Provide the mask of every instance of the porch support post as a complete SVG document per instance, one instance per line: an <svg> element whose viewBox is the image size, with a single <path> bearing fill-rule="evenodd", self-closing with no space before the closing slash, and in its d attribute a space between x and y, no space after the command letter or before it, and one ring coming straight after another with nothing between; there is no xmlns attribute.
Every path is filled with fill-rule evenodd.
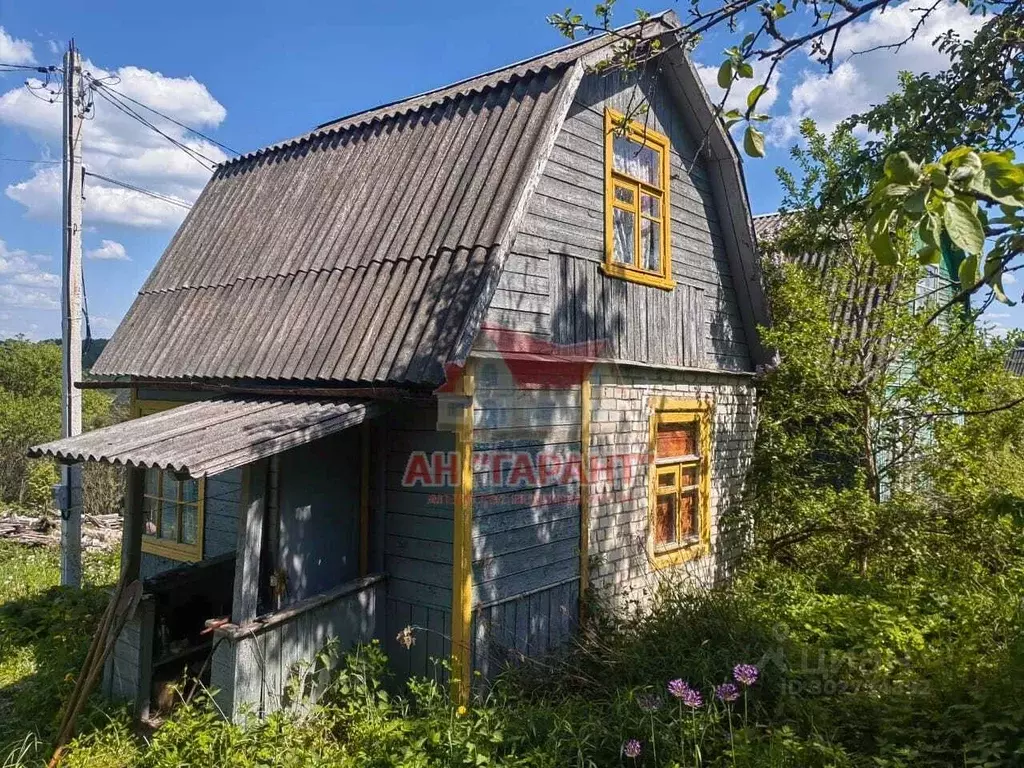
<svg viewBox="0 0 1024 768"><path fill-rule="evenodd" d="M123 527L121 561L126 584L139 578L141 569L141 551L143 528L143 511L144 468L128 467L126 474L125 508L123 518Z"/></svg>
<svg viewBox="0 0 1024 768"><path fill-rule="evenodd" d="M232 623L241 625L257 616L259 593L259 574L267 500L268 459L261 459L243 468L242 492L242 505L235 568L235 575L232 608Z"/></svg>
<svg viewBox="0 0 1024 768"><path fill-rule="evenodd" d="M451 612L452 692L453 699L466 704L470 698L472 664L471 651L473 576L472 559L473 481L473 400L475 393L475 375L472 359L464 367L462 378L462 392L468 399L459 417L456 434L456 452L459 464L459 477L454 496L453 576L452 593L453 599Z"/></svg>

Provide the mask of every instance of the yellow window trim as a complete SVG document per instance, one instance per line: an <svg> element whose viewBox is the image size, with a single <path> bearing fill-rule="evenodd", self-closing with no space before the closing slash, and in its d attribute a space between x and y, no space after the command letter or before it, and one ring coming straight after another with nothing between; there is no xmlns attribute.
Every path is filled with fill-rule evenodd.
<svg viewBox="0 0 1024 768"><path fill-rule="evenodd" d="M604 120L605 138L605 255L600 269L604 275L670 291L677 284L672 277L671 254L671 221L669 141L667 137L635 121L627 121L625 131L629 139L658 149L661 160L660 178L661 188L651 185L614 170L613 155L613 136L626 118L622 113L606 107ZM614 241L613 212L616 208L633 213L637 219L634 242L634 266L614 262ZM640 231L639 221L643 219L647 219L661 226L661 270L656 272L639 267ZM641 214L640 197L641 191L660 200L660 218ZM633 193L633 204L615 199L615 187L630 189Z"/></svg>
<svg viewBox="0 0 1024 768"><path fill-rule="evenodd" d="M648 558L655 569L662 569L691 561L710 553L711 523L710 507L711 491L710 481L711 457L711 418L713 405L711 401L654 396L649 401L651 409L649 441L649 483L647 539ZM657 481L659 476L674 468L698 463L698 502L699 534L696 541L684 542L674 549L656 549L654 542L654 524L653 516L656 509L658 489ZM662 466L657 465L657 428L659 424L695 422L699 422L698 437L700 445L700 457L697 462L682 460Z"/></svg>
<svg viewBox="0 0 1024 768"><path fill-rule="evenodd" d="M198 478L197 524L196 541L192 544L178 543L143 534L142 539L142 552L182 562L197 562L203 559L203 536L205 524L205 478ZM130 411L132 418L151 415L187 404L183 401L153 400L138 399L133 388L131 395Z"/></svg>

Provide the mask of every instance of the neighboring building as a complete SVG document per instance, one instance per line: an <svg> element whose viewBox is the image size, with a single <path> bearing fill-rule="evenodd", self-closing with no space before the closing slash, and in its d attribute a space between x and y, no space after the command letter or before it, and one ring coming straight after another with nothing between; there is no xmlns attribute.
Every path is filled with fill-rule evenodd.
<svg viewBox="0 0 1024 768"><path fill-rule="evenodd" d="M740 161L681 46L672 44L679 20L668 12L632 28L662 40L666 51L635 73L590 71L616 38L597 37L451 86L330 122L303 136L227 162L216 171L92 371L133 391L136 420L32 449L66 461L104 461L129 467L123 562L127 574L146 578L143 605L120 638L106 677L106 691L148 713L156 687L191 667L218 691L224 713L279 708L289 674L334 636L345 646L380 637L398 674L434 675L429 659L450 657L457 679L493 674L508 657L543 655L571 636L587 589L615 604L642 599L661 576L710 582L727 574L729 551L717 523L740 494L756 428L753 372L766 358L755 329L767 321ZM612 123L643 95L651 111L617 132Z"/></svg>
<svg viewBox="0 0 1024 768"><path fill-rule="evenodd" d="M1007 360L1006 367L1010 372L1020 376L1024 376L1024 344L1020 344L1012 350Z"/></svg>

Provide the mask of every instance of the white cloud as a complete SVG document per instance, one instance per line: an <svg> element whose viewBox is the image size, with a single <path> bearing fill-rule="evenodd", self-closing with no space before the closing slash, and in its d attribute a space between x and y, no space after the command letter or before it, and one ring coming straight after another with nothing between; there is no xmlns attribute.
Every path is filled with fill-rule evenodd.
<svg viewBox="0 0 1024 768"><path fill-rule="evenodd" d="M84 123L83 144L84 163L87 170L190 202L196 198L209 177L211 171L156 133L125 114L97 94L94 106L94 118ZM134 66L122 67L111 74L86 60L82 68L97 78L111 77L114 89L200 130L217 127L227 115L224 108L201 83L191 77L170 77ZM87 225L110 223L139 228L175 228L187 213L184 208L87 176L85 193L84 218ZM0 123L23 130L46 142L49 151L60 151L61 106L38 99L21 85L0 95ZM54 219L60 212L60 169L56 165L38 168L32 176L7 186L6 195L24 206L29 217ZM228 158L218 147L157 116L128 103L168 135L216 163Z"/></svg>
<svg viewBox="0 0 1024 768"><path fill-rule="evenodd" d="M11 249L0 238L0 283L9 286L20 286L51 290L55 292L59 289L60 283L57 275L44 271L39 266L40 256L31 254L23 250Z"/></svg>
<svg viewBox="0 0 1024 768"><path fill-rule="evenodd" d="M1003 285L1012 285L1018 283L1017 278L1011 273L1004 273L1003 278Z"/></svg>
<svg viewBox="0 0 1024 768"><path fill-rule="evenodd" d="M746 96L754 86L763 83L770 67L769 61L752 62L754 76L750 79L742 79L735 82L725 101L725 110L738 109L745 112L747 108ZM714 105L719 104L725 92L717 83L718 66L709 66L702 64L696 64L696 70L707 91ZM779 91L780 81L776 74L773 78L773 83L757 102L757 112L767 112L776 101Z"/></svg>
<svg viewBox="0 0 1024 768"><path fill-rule="evenodd" d="M897 90L899 71L936 73L948 67L949 58L932 44L938 36L953 28L964 39L971 39L986 19L978 15L973 16L959 3L949 2L936 8L913 39L897 51L872 49L901 42L909 36L918 20L922 6L913 0L907 0L902 4L873 12L865 21L853 23L842 32L836 49L835 60L839 64L830 75L808 56L808 67L801 72L791 92L785 113L771 122L770 139L777 143L789 142L797 136L799 122L806 117L812 117L822 130L830 130L847 117L884 101L887 95Z"/></svg>
<svg viewBox="0 0 1024 768"><path fill-rule="evenodd" d="M42 290L25 290L13 285L0 285L0 306L17 309L59 310L59 302L50 292Z"/></svg>
<svg viewBox="0 0 1024 768"><path fill-rule="evenodd" d="M0 25L0 61L10 64L29 65L36 63L33 53L33 48L30 42L14 38Z"/></svg>
<svg viewBox="0 0 1024 768"><path fill-rule="evenodd" d="M86 251L86 258L97 260L115 260L126 261L130 260L126 253L125 247L119 242L107 239L102 239L100 247Z"/></svg>

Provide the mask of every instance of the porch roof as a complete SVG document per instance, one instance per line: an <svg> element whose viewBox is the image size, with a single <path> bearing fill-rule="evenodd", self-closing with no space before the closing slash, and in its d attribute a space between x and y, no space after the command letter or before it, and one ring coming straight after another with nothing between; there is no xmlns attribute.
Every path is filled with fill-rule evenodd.
<svg viewBox="0 0 1024 768"><path fill-rule="evenodd" d="M381 406L373 401L354 399L291 399L250 396L230 396L190 403L165 411L82 434L32 447L27 454L34 458L49 456L66 463L93 461L118 465L165 469L197 478L227 471L354 426L378 414Z"/></svg>

